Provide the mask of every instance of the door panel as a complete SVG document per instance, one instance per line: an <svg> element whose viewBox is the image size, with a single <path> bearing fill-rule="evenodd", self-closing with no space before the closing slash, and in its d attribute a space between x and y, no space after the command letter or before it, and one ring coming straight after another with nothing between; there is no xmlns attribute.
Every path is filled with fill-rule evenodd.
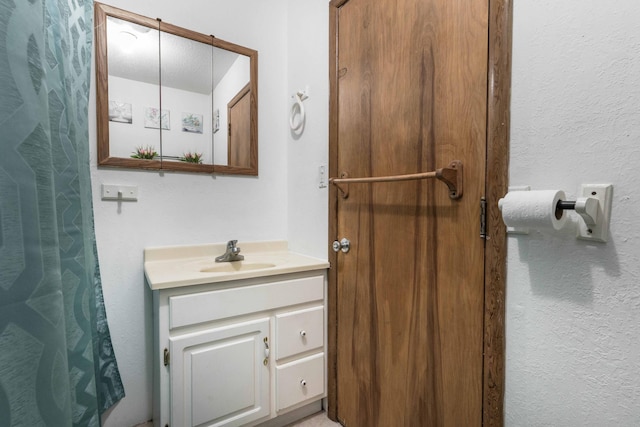
<svg viewBox="0 0 640 427"><path fill-rule="evenodd" d="M337 136L337 172L352 177L381 176L431 171L448 165L452 160L461 160L464 167L464 196L459 200L450 200L446 186L434 180L350 185L348 198L337 198L337 239L347 237L351 242L351 251L337 256L337 418L346 426L469 426L482 423L482 376L484 269L484 242L479 236L480 199L484 192L486 140L488 1L412 0L381 1L348 0L339 7L336 21L337 43Z"/></svg>
<svg viewBox="0 0 640 427"><path fill-rule="evenodd" d="M250 108L251 104L250 87L248 83L230 102L228 106L228 166L242 167L246 168L250 167L251 153L251 128L250 124L251 110Z"/></svg>
<svg viewBox="0 0 640 427"><path fill-rule="evenodd" d="M269 399L269 367L263 364L265 353L265 339L268 343L270 323L268 318L244 322L170 338L171 364L171 413L172 425L189 426L205 425L214 427L229 426L240 426L267 416L270 412Z"/></svg>

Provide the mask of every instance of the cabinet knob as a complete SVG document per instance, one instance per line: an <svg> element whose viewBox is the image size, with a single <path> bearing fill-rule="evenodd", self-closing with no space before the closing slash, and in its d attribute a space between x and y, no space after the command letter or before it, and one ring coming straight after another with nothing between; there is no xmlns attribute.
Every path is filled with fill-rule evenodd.
<svg viewBox="0 0 640 427"><path fill-rule="evenodd" d="M306 379L305 381L304 379L300 381L300 383L302 387L306 387L307 384Z"/></svg>
<svg viewBox="0 0 640 427"><path fill-rule="evenodd" d="M300 332L300 336L304 338L304 336L305 338L307 334L305 330L301 330Z"/></svg>

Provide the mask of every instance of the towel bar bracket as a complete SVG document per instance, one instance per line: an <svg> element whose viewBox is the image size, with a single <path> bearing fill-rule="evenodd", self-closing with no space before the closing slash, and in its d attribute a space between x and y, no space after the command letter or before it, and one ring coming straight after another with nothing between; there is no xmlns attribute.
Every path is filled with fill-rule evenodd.
<svg viewBox="0 0 640 427"><path fill-rule="evenodd" d="M446 167L436 170L436 178L446 184L449 190L449 197L454 200L461 199L463 192L463 177L462 162L458 160L454 160Z"/></svg>
<svg viewBox="0 0 640 427"><path fill-rule="evenodd" d="M333 179L330 178L329 181L334 184L339 191L341 196L343 199L347 199L349 196L349 189L348 184L344 185L341 185L338 181L338 183ZM347 180L349 179L349 175L346 171L342 171L340 175L340 180Z"/></svg>

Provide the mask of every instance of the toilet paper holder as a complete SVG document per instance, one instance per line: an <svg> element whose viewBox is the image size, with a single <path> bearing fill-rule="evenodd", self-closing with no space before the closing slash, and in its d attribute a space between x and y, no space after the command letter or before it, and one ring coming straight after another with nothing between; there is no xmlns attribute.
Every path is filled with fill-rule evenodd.
<svg viewBox="0 0 640 427"><path fill-rule="evenodd" d="M557 220L561 218L565 210L573 210L582 218L578 222L577 239L599 242L607 242L609 229L612 201L613 189L613 185L609 184L582 184L575 201L567 200L559 200L556 205L555 214ZM528 230L524 229L517 229L509 228L507 232L515 234L528 234ZM527 191L531 188L527 186L525 187L510 187L508 191Z"/></svg>

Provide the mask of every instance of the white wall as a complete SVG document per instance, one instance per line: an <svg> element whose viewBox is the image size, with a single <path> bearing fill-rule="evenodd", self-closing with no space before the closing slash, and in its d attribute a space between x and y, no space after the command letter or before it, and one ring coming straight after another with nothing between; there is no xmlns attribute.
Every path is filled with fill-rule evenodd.
<svg viewBox="0 0 640 427"><path fill-rule="evenodd" d="M286 1L240 0L229 1L191 0L187 3L168 0L105 0L108 4L191 29L258 50L259 58L259 177L221 176L108 169L96 167L95 104L95 81L90 106L92 159L91 163L93 183L96 231L106 307L116 354L127 395L105 418L105 427L127 427L152 418L152 299L143 276L143 248L152 246L220 242L233 238L241 241L287 239L287 142L289 137L287 119L287 5ZM101 183L138 185L140 199L136 202L122 203L99 200Z"/></svg>
<svg viewBox="0 0 640 427"><path fill-rule="evenodd" d="M574 196L581 183L614 183L614 196L610 238L608 244L590 244L565 236L551 236L535 233L528 236L509 237L507 289L507 356L505 412L507 426L637 426L640 422L640 235L637 214L640 210L638 193L640 154L640 3L636 0L605 2L593 0L518 0L514 4L513 74L510 185L530 185L535 189L563 189Z"/></svg>
<svg viewBox="0 0 640 427"><path fill-rule="evenodd" d="M327 257L328 221L328 188L318 188L319 166L328 162L328 126L329 80L328 52L329 36L329 0L304 1L288 0L289 11L288 24L288 90L286 94L287 110L287 120L293 102L292 95L308 86L310 96L304 103L306 114L306 120L303 132L299 134L288 131L288 194L289 199L288 222L290 248L294 250L324 259Z"/></svg>

